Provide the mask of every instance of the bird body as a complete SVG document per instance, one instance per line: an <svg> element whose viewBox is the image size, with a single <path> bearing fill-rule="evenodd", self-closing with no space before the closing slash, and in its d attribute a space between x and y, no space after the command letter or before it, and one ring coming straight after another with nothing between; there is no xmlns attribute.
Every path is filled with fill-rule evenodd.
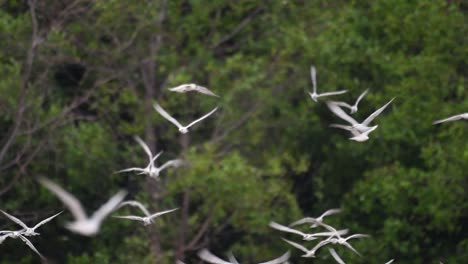
<svg viewBox="0 0 468 264"><path fill-rule="evenodd" d="M155 213L151 215L148 215L144 217L130 215L128 216L113 216L116 218L127 219L131 220L140 221L146 226L153 223L153 219L162 215L165 214L169 213L178 209L179 208L176 208L168 210L164 211Z"/></svg>
<svg viewBox="0 0 468 264"><path fill-rule="evenodd" d="M171 91L180 93L184 93L192 91L195 91L204 94L216 97L220 97L214 93L207 88L193 83L190 84L183 84L176 87L170 88L168 89Z"/></svg>
<svg viewBox="0 0 468 264"><path fill-rule="evenodd" d="M155 103L153 106L156 111L162 116L169 121L178 127L179 131L183 134L189 133L188 132L188 128L208 117L216 111L217 111L218 107L216 107L211 111L198 119L192 122L186 126L181 125L178 121L167 113L159 104Z"/></svg>
<svg viewBox="0 0 468 264"><path fill-rule="evenodd" d="M24 228L25 229L21 230L21 234L25 236L32 236L39 235L39 233L35 232L36 229L42 225L50 221L57 216L63 212L60 212L50 217L43 220L31 228L29 227L23 222L17 218L1 210L0 211L11 220Z"/></svg>
<svg viewBox="0 0 468 264"><path fill-rule="evenodd" d="M358 105L359 103L367 93L368 93L369 89L367 89L359 96L354 105L350 105L344 102L336 102L338 106L349 108L350 110L350 114L352 114L356 113L358 109Z"/></svg>

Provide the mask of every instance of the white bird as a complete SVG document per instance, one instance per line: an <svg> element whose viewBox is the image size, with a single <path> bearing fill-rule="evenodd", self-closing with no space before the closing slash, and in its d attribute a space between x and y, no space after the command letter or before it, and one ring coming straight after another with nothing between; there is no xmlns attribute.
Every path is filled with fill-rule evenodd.
<svg viewBox="0 0 468 264"><path fill-rule="evenodd" d="M45 258L35 247L25 236L21 235L18 237L32 250L40 257L43 259L45 259Z"/></svg>
<svg viewBox="0 0 468 264"><path fill-rule="evenodd" d="M337 234L339 235L343 235L347 234L348 230L349 229L338 230L327 232L323 232L308 234L302 232L298 230L287 227L272 221L269 224L269 226L280 231L292 233L300 235L304 238L302 239L305 240L309 241L314 240L321 236L325 236L328 237L333 236Z"/></svg>
<svg viewBox="0 0 468 264"><path fill-rule="evenodd" d="M386 264L390 264L394 262L394 259L391 259L391 260L385 263ZM442 262L439 263L444 264Z"/></svg>
<svg viewBox="0 0 468 264"><path fill-rule="evenodd" d="M445 122L461 120L462 119L468 120L468 112L466 113L464 113L452 116L444 119L438 120L433 122L433 124L437 124Z"/></svg>
<svg viewBox="0 0 468 264"><path fill-rule="evenodd" d="M336 102L338 106L349 108L350 110L350 114L352 114L356 113L358 109L358 105L359 103L366 94L368 93L369 89L367 89L359 96L354 105L350 105L344 102Z"/></svg>
<svg viewBox="0 0 468 264"><path fill-rule="evenodd" d="M352 137L348 139L353 140L359 142L364 142L368 140L369 138L369 134L375 130L378 126L378 125L370 127L369 128L369 129L363 132L361 132L357 129L355 127L351 126L336 124L331 124L330 127L338 128L349 131L352 133L353 137Z"/></svg>
<svg viewBox="0 0 468 264"><path fill-rule="evenodd" d="M225 261L211 253L208 249L202 249L197 253L200 258L204 261L215 264L236 264L234 263Z"/></svg>
<svg viewBox="0 0 468 264"><path fill-rule="evenodd" d="M39 235L39 233L35 232L35 228L36 229L44 224L45 224L50 221L57 216L63 212L60 212L50 217L45 219L37 224L32 228L29 227L23 222L17 218L1 210L0 211L11 220L25 229L21 230L23 236L32 236Z"/></svg>
<svg viewBox="0 0 468 264"><path fill-rule="evenodd" d="M333 258L340 264L345 264L345 262L344 262L333 248L328 248L329 251Z"/></svg>
<svg viewBox="0 0 468 264"><path fill-rule="evenodd" d="M150 224L153 223L153 219L162 215L165 214L169 213L178 209L179 208L174 208L176 209L172 209L155 213L151 215L143 217L130 215L128 216L113 216L114 218L129 219L129 220L142 221L145 226Z"/></svg>
<svg viewBox="0 0 468 264"><path fill-rule="evenodd" d="M169 88L169 90L174 92L185 93L190 91L194 91L211 96L220 97L214 93L207 88L193 83L190 84L183 84L173 88Z"/></svg>
<svg viewBox="0 0 468 264"><path fill-rule="evenodd" d="M316 70L314 66L311 66L311 76L313 88L313 92L311 94L309 91L309 94L314 101L317 102L318 102L318 98L327 96L338 95L343 94L347 92L347 90L338 91L322 93L320 94L317 93L316 71Z"/></svg>
<svg viewBox="0 0 468 264"><path fill-rule="evenodd" d="M290 257L290 253L288 250L286 253L279 257L275 259L266 262L262 262L258 264L283 264L287 263Z"/></svg>
<svg viewBox="0 0 468 264"><path fill-rule="evenodd" d="M338 244L343 245L347 247L355 253L360 256L361 256L359 252L350 245L347 241L347 240L355 238L365 238L370 237L369 235L361 234L355 234L345 238L339 237L337 238L331 237L321 242L327 242L328 242L332 244ZM326 243L323 245L328 244Z"/></svg>
<svg viewBox="0 0 468 264"><path fill-rule="evenodd" d="M315 247L310 250L309 250L305 247L302 245L292 241L282 238L282 240L295 247L300 250L304 252L306 254L301 255L301 257L308 258L315 258L315 253L320 247L315 246ZM317 244L320 245L320 244L321 243Z"/></svg>
<svg viewBox="0 0 468 264"><path fill-rule="evenodd" d="M122 207L127 205L135 207L137 207L143 212L145 216L150 216L150 214L146 207L144 205L137 201L125 201L121 203L117 209L123 208Z"/></svg>
<svg viewBox="0 0 468 264"><path fill-rule="evenodd" d="M156 111L166 119L178 127L180 132L184 134L187 133L188 133L188 128L199 122L208 117L215 112L218 108L219 107L216 107L211 111L205 115L198 119L192 122L186 126L182 126L179 122L167 113L159 104L155 103L153 106Z"/></svg>
<svg viewBox="0 0 468 264"><path fill-rule="evenodd" d="M330 209L324 212L323 214L316 218L307 217L294 222L289 225L289 226L293 226L300 225L306 223L313 223L313 225L311 225L311 228L314 228L319 226L315 223L318 222L323 222L323 218L327 216L333 215L341 212L341 209L335 208L337 209Z"/></svg>
<svg viewBox="0 0 468 264"><path fill-rule="evenodd" d="M88 218L80 202L72 195L50 180L40 177L38 181L57 196L68 208L75 218L75 222L70 222L66 224L66 228L73 232L86 236L92 236L97 234L103 221L120 203L126 195L126 191L120 191L111 198L108 202L103 205Z"/></svg>
<svg viewBox="0 0 468 264"><path fill-rule="evenodd" d="M395 98L395 97L390 100L390 101L380 108L378 109L369 116L361 123L358 122L353 118L347 114L338 106L336 102L331 101L327 101L327 105L332 112L339 117L344 120L351 124L353 128L355 128L360 132L365 132L370 129L369 125L376 117L382 113L385 109Z"/></svg>
<svg viewBox="0 0 468 264"><path fill-rule="evenodd" d="M173 167L176 168L182 166L184 163L184 161L179 159L173 160L168 161L161 166L157 168L154 164L156 160L163 152L163 151L160 152L153 157L152 153L150 149L146 143L140 138L136 135L135 140L137 141L147 154L149 158L149 162L147 167L143 168L135 167L120 170L114 173L119 173L135 171L141 172L137 174L143 174L147 175L152 178L158 179L160 172L169 167Z"/></svg>

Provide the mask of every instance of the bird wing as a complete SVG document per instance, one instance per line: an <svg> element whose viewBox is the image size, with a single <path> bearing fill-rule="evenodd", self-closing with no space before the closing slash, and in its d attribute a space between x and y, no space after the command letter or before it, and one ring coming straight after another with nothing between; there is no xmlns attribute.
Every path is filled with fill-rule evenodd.
<svg viewBox="0 0 468 264"><path fill-rule="evenodd" d="M290 227L303 224L308 223L315 223L317 219L309 217L306 217L289 224L289 228Z"/></svg>
<svg viewBox="0 0 468 264"><path fill-rule="evenodd" d="M345 262L344 262L333 248L328 248L329 251L333 258L340 264L345 264Z"/></svg>
<svg viewBox="0 0 468 264"><path fill-rule="evenodd" d="M71 194L66 191L58 185L46 178L39 177L38 181L56 195L68 208L73 215L78 221L82 220L86 220L87 218L86 214L81 204L78 199Z"/></svg>
<svg viewBox="0 0 468 264"><path fill-rule="evenodd" d="M20 220L12 215L11 215L7 213L2 210L0 210L1 212L11 220L21 226L26 229L30 228L26 225Z"/></svg>
<svg viewBox="0 0 468 264"><path fill-rule="evenodd" d="M394 262L394 259L391 259L391 260L385 263L386 264L390 264ZM442 263L441 261L440 263Z"/></svg>
<svg viewBox="0 0 468 264"><path fill-rule="evenodd" d="M324 212L319 218L323 218L330 215L336 214L341 212L341 209L336 208L334 209L330 209Z"/></svg>
<svg viewBox="0 0 468 264"><path fill-rule="evenodd" d="M120 173L134 171L145 172L146 170L146 169L134 167L130 168L129 168L121 170L114 172L115 173Z"/></svg>
<svg viewBox="0 0 468 264"><path fill-rule="evenodd" d="M357 107L359 103L367 93L368 93L369 89L367 89L362 93L361 94L356 101L354 105Z"/></svg>
<svg viewBox="0 0 468 264"><path fill-rule="evenodd" d="M113 218L117 218L126 219L138 221L143 221L143 217L135 216L112 216Z"/></svg>
<svg viewBox="0 0 468 264"><path fill-rule="evenodd" d="M203 94L209 95L211 96L220 97L217 95L213 92L207 88L202 86L197 85L195 89L197 91Z"/></svg>
<svg viewBox="0 0 468 264"><path fill-rule="evenodd" d="M280 264L284 263L288 261L290 257L290 251L287 251L286 253L279 257L275 259L266 262L262 262L258 264Z"/></svg>
<svg viewBox="0 0 468 264"><path fill-rule="evenodd" d="M342 94L347 93L347 90L340 90L342 91L337 91L327 92L319 94L318 93L318 97L323 97L327 96L338 95Z"/></svg>
<svg viewBox="0 0 468 264"><path fill-rule="evenodd" d="M312 65L310 70L312 83L313 87L313 92L316 93L317 93L317 89L316 76L316 70L314 66Z"/></svg>
<svg viewBox="0 0 468 264"><path fill-rule="evenodd" d="M239 263L235 257L234 256L232 252L229 252L228 255L228 259L231 263L235 264L239 264Z"/></svg>
<svg viewBox="0 0 468 264"><path fill-rule="evenodd" d="M183 93L191 90L190 88L190 84L184 84L171 88L167 89L174 92L176 92Z"/></svg>
<svg viewBox="0 0 468 264"><path fill-rule="evenodd" d="M343 245L347 247L355 253L360 256L362 255L348 243L346 242L344 242Z"/></svg>
<svg viewBox="0 0 468 264"><path fill-rule="evenodd" d="M293 246L302 251L306 253L309 253L309 250L300 244L297 243L286 239L284 238L282 238L282 240Z"/></svg>
<svg viewBox="0 0 468 264"><path fill-rule="evenodd" d="M324 240L320 241L316 246L313 246L315 247L311 249L310 252L311 253L314 255L315 255L315 252L322 247L332 242L329 240Z"/></svg>
<svg viewBox="0 0 468 264"><path fill-rule="evenodd" d="M179 129L184 127L176 120L176 119L171 116L157 103L153 104L154 109L161 115L166 119L178 127Z"/></svg>
<svg viewBox="0 0 468 264"><path fill-rule="evenodd" d="M184 164L184 161L179 159L175 159L177 160L172 160L168 161L159 168L161 170L163 170L168 167L177 167L175 168L179 167Z"/></svg>
<svg viewBox="0 0 468 264"><path fill-rule="evenodd" d="M271 221L269 224L270 227L276 229L280 231L292 233L297 234L302 236L306 236L306 234L298 230L290 228L286 226L284 226L275 222Z"/></svg>
<svg viewBox="0 0 468 264"><path fill-rule="evenodd" d="M146 143L138 136L135 136L134 138L137 142L144 150L147 154L149 158L149 161L150 163L153 157L152 153L150 149Z"/></svg>
<svg viewBox="0 0 468 264"><path fill-rule="evenodd" d="M322 222L318 221L314 223L323 227L336 235L338 235L338 237L340 233L334 228L331 226Z"/></svg>
<svg viewBox="0 0 468 264"><path fill-rule="evenodd" d="M344 112L335 102L331 101L327 101L326 103L329 109L336 115L342 119L346 121L352 125L355 125L359 123L353 118Z"/></svg>
<svg viewBox="0 0 468 264"><path fill-rule="evenodd" d="M126 191L121 190L112 197L103 205L96 211L95 211L91 217L94 220L100 222L118 206L122 201L125 197L127 193Z"/></svg>
<svg viewBox="0 0 468 264"><path fill-rule="evenodd" d="M337 124L330 124L329 127L332 127L341 129L346 130L351 132L355 130L352 126Z"/></svg>
<svg viewBox="0 0 468 264"><path fill-rule="evenodd" d="M345 238L344 237L345 241L346 241L350 239L357 238L366 238L370 237L370 235L364 234L354 234L349 236Z"/></svg>
<svg viewBox="0 0 468 264"><path fill-rule="evenodd" d="M455 115L447 118L438 120L433 122L433 124L438 124L443 122L454 121L459 120L463 118L463 114L458 114L460 115Z"/></svg>
<svg viewBox="0 0 468 264"><path fill-rule="evenodd" d="M188 125L187 124L187 128L192 126L197 123L208 117L215 112L218 108L219 107L216 107L208 113L203 116L200 118L192 122Z"/></svg>
<svg viewBox="0 0 468 264"><path fill-rule="evenodd" d="M337 234L341 236L342 235L346 235L348 233L349 229L343 229L341 230L337 230L337 232L320 232L312 234L310 235L314 237L321 236L335 236Z"/></svg>
<svg viewBox="0 0 468 264"><path fill-rule="evenodd" d="M45 259L45 258L35 247L27 238L21 235L19 236L22 241L28 245L28 247L32 250L43 259Z"/></svg>
<svg viewBox="0 0 468 264"><path fill-rule="evenodd" d="M362 122L363 125L368 126L376 117L382 113L385 109L395 98L395 97L390 100L390 101L380 108L378 109L368 117Z"/></svg>
<svg viewBox="0 0 468 264"><path fill-rule="evenodd" d="M34 230L44 224L45 224L50 221L54 218L61 214L62 213L64 212L62 211L58 213L54 215L53 215L50 217L43 220L37 224L33 227Z"/></svg>
<svg viewBox="0 0 468 264"><path fill-rule="evenodd" d="M338 101L334 103L337 103L335 104L341 107L345 107L349 109L353 108L352 107L352 106L345 102L342 102Z"/></svg>
<svg viewBox="0 0 468 264"><path fill-rule="evenodd" d="M137 201L125 201L120 204L119 207L120 209L123 206L128 205L132 206L137 207L146 215L144 216L150 216L150 214L149 212L144 205Z"/></svg>
<svg viewBox="0 0 468 264"><path fill-rule="evenodd" d="M148 217L151 219L155 218L164 214L166 214L179 209L180 208L176 208L168 210L155 213Z"/></svg>
<svg viewBox="0 0 468 264"><path fill-rule="evenodd" d="M158 154L153 157L150 161L149 167L152 168L154 168L154 163L159 157L163 152L164 151L160 151Z"/></svg>
<svg viewBox="0 0 468 264"><path fill-rule="evenodd" d="M206 249L202 249L197 253L200 258L205 261L210 263L217 264L234 264L221 259L213 254L208 250Z"/></svg>

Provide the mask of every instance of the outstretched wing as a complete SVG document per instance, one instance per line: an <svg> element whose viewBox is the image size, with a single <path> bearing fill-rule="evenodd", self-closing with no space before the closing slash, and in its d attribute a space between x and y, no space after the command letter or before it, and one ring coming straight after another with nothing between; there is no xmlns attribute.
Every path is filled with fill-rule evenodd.
<svg viewBox="0 0 468 264"><path fill-rule="evenodd" d="M137 142L144 150L148 156L149 157L149 161L150 163L153 157L152 153L150 149L146 143L138 136L135 136L134 138Z"/></svg>
<svg viewBox="0 0 468 264"><path fill-rule="evenodd" d="M145 172L146 170L146 169L134 167L130 168L129 168L117 171L114 173L118 173L129 172L134 171Z"/></svg>
<svg viewBox="0 0 468 264"><path fill-rule="evenodd" d="M213 254L208 250L207 249L203 249L198 252L198 256L203 260L209 263L218 264L234 264L221 259Z"/></svg>
<svg viewBox="0 0 468 264"><path fill-rule="evenodd" d="M43 259L45 259L45 257L40 253L39 252L31 242L25 237L21 235L18 237L29 246L28 247L32 250Z"/></svg>
<svg viewBox="0 0 468 264"><path fill-rule="evenodd" d="M138 221L143 221L143 218L138 216L112 216L113 218L117 218L126 219Z"/></svg>
<svg viewBox="0 0 468 264"><path fill-rule="evenodd" d="M168 167L174 167L176 168L182 166L184 163L184 161L179 159L175 159L177 160L172 160L168 161L159 168L161 170L163 170Z"/></svg>
<svg viewBox="0 0 468 264"><path fill-rule="evenodd" d="M331 101L327 101L326 103L329 109L336 115L342 119L346 121L352 125L355 125L359 123L353 118L343 111L336 103L336 102Z"/></svg>
<svg viewBox="0 0 468 264"><path fill-rule="evenodd" d="M281 238L281 239L294 247L295 247L300 250L306 253L306 254L309 253L309 250L300 244L297 243L286 239L285 238Z"/></svg>
<svg viewBox="0 0 468 264"><path fill-rule="evenodd" d="M192 84L184 84L171 88L167 89L170 91L182 93L186 92L191 90Z"/></svg>
<svg viewBox="0 0 468 264"><path fill-rule="evenodd" d="M56 195L68 208L73 215L78 221L82 220L86 220L87 218L86 214L82 206L79 201L74 196L67 192L58 185L51 181L46 178L39 177L38 181Z"/></svg>
<svg viewBox="0 0 468 264"><path fill-rule="evenodd" d="M275 259L266 262L262 262L258 264L280 264L284 263L288 261L290 257L290 251L287 251L286 253L279 257Z"/></svg>
<svg viewBox="0 0 468 264"><path fill-rule="evenodd" d="M341 212L341 209L336 208L334 209L330 209L324 212L319 218L323 218L322 219L327 216L339 213Z"/></svg>
<svg viewBox="0 0 468 264"><path fill-rule="evenodd" d="M445 122L453 121L457 121L458 120L463 119L464 114L458 114L460 115L455 115L444 119L438 120L433 122L433 124L437 124Z"/></svg>
<svg viewBox="0 0 468 264"><path fill-rule="evenodd" d="M337 103L335 104L341 107L345 107L349 109L352 109L352 106L345 102L342 102L338 101L334 103Z"/></svg>
<svg viewBox="0 0 468 264"><path fill-rule="evenodd" d="M214 109L200 118L192 122L188 125L187 124L187 128L192 126L197 123L208 117L215 112L218 108L219 107L215 107Z"/></svg>
<svg viewBox="0 0 468 264"><path fill-rule="evenodd" d="M340 264L345 264L345 262L344 262L333 248L328 248L330 253L335 260Z"/></svg>
<svg viewBox="0 0 468 264"><path fill-rule="evenodd" d="M362 122L363 125L368 126L376 117L382 113L385 109L395 98L395 97L390 100L390 101L380 108L378 109L368 117Z"/></svg>
<svg viewBox="0 0 468 264"><path fill-rule="evenodd" d="M339 91L327 92L319 94L318 97L324 97L329 96L338 95L342 94L347 93L347 90L343 90Z"/></svg>
<svg viewBox="0 0 468 264"><path fill-rule="evenodd" d="M290 228L286 226L284 226L275 222L271 221L269 224L270 227L276 229L280 231L292 233L300 235L304 237L306 234L298 230Z"/></svg>
<svg viewBox="0 0 468 264"><path fill-rule="evenodd" d="M310 71L311 75L311 79L313 88L313 93L317 93L317 89L316 74L316 70L314 66L312 64Z"/></svg>
<svg viewBox="0 0 468 264"><path fill-rule="evenodd" d="M235 264L239 264L239 263L235 257L234 256L232 252L229 252L228 254L228 258L231 263Z"/></svg>
<svg viewBox="0 0 468 264"><path fill-rule="evenodd" d="M307 223L315 223L317 220L314 218L308 217L306 217L289 224L290 227L298 225L301 225Z"/></svg>
<svg viewBox="0 0 468 264"><path fill-rule="evenodd" d="M157 103L156 102L153 106L156 111L166 119L178 127L179 129L184 127L176 120L176 119L171 116Z"/></svg>
<svg viewBox="0 0 468 264"><path fill-rule="evenodd" d="M196 91L200 92L200 93L212 96L219 97L218 95L217 95L207 88L202 86L197 85L195 89L196 89Z"/></svg>
<svg viewBox="0 0 468 264"><path fill-rule="evenodd" d="M28 225L27 227L22 221L15 217L7 213L2 210L0 210L1 212L11 220L21 226L26 229L28 229Z"/></svg>
<svg viewBox="0 0 468 264"><path fill-rule="evenodd" d="M34 230L44 224L45 224L50 221L54 218L61 214L63 211L60 212L50 217L43 220L37 224L33 227Z"/></svg>
<svg viewBox="0 0 468 264"><path fill-rule="evenodd" d="M347 247L355 253L360 256L362 255L348 243L346 242L344 242L343 245Z"/></svg>
<svg viewBox="0 0 468 264"><path fill-rule="evenodd" d="M356 108L357 107L359 103L367 93L368 93L369 89L367 89L362 93L361 94L358 98L355 104Z"/></svg>
<svg viewBox="0 0 468 264"><path fill-rule="evenodd" d="M96 211L93 214L91 218L96 221L100 222L118 206L122 201L125 197L127 193L127 192L122 190L117 193Z"/></svg>
<svg viewBox="0 0 468 264"><path fill-rule="evenodd" d="M120 208L124 206L128 205L132 206L137 207L146 215L144 216L150 216L150 214L149 212L144 205L137 201L125 201L120 204L119 207Z"/></svg>
<svg viewBox="0 0 468 264"><path fill-rule="evenodd" d="M149 218L152 219L162 215L165 214L172 212L179 209L180 208L173 208L175 209L171 209L169 210L163 211L156 213L152 214Z"/></svg>

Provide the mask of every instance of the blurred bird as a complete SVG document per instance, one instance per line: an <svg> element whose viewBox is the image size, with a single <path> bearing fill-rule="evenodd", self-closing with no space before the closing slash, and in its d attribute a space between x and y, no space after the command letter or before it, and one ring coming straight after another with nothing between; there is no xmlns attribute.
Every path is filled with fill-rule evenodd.
<svg viewBox="0 0 468 264"><path fill-rule="evenodd" d="M98 233L103 220L119 205L126 195L126 191L120 191L111 198L108 202L103 205L88 218L80 202L72 195L50 180L41 177L37 179L41 184L55 194L68 208L75 218L75 222L70 222L66 224L66 228L73 232L86 236L92 236Z"/></svg>
<svg viewBox="0 0 468 264"><path fill-rule="evenodd" d="M329 251L333 258L340 264L345 264L345 262L344 262L333 248L328 248Z"/></svg>
<svg viewBox="0 0 468 264"><path fill-rule="evenodd" d="M349 108L350 110L350 114L352 114L356 113L358 109L358 105L359 103L366 94L368 93L369 89L367 89L359 96L354 105L350 105L344 102L336 102L338 106Z"/></svg>
<svg viewBox="0 0 468 264"><path fill-rule="evenodd" d="M309 227L313 228L318 227L317 221L318 222L323 222L323 218L327 216L333 215L341 212L341 209L330 209L326 211L323 214L316 218L307 217L294 222L289 225L290 227L303 224L306 223L314 223Z"/></svg>
<svg viewBox="0 0 468 264"><path fill-rule="evenodd" d="M343 94L347 92L347 90L338 91L322 93L320 94L317 93L316 71L316 70L314 66L311 66L311 71L310 69L312 82L313 87L313 91L311 94L309 91L309 94L314 101L317 102L318 102L318 98L328 96L338 95Z"/></svg>
<svg viewBox="0 0 468 264"><path fill-rule="evenodd" d="M197 253L200 258L204 261L215 264L236 264L235 262L231 262L225 261L211 253L208 249L202 249Z"/></svg>
<svg viewBox="0 0 468 264"><path fill-rule="evenodd" d="M170 91L181 93L185 93L187 92L194 91L211 96L220 97L214 93L207 88L193 83L191 84L183 84L173 88L169 88Z"/></svg>
<svg viewBox="0 0 468 264"><path fill-rule="evenodd" d="M361 132L357 129L352 126L343 125L337 124L331 124L330 127L338 128L349 131L353 134L353 137L352 137L348 139L353 140L359 142L364 142L368 140L369 138L369 134L375 130L378 126L378 125L370 127L369 128L369 129L364 132Z"/></svg>
<svg viewBox="0 0 468 264"><path fill-rule="evenodd" d="M315 258L315 253L320 247L315 246L315 247L310 250L309 250L305 247L302 245L292 241L288 240L284 238L281 239L286 242L296 248L304 252L306 254L301 255L301 257L308 258Z"/></svg>
<svg viewBox="0 0 468 264"><path fill-rule="evenodd" d="M150 216L150 214L146 207L144 205L137 201L125 201L121 203L117 209L123 208L122 207L127 205L135 207L137 207L143 212L145 216Z"/></svg>
<svg viewBox="0 0 468 264"><path fill-rule="evenodd" d="M153 106L156 111L166 119L178 127L180 132L184 134L187 133L188 133L188 128L199 122L208 117L215 112L218 108L219 107L216 107L211 111L205 115L198 119L192 122L188 125L187 126L183 126L175 119L166 112L159 104L155 103Z"/></svg>
<svg viewBox="0 0 468 264"><path fill-rule="evenodd" d="M146 226L152 223L153 223L153 219L162 215L165 214L169 213L178 209L179 208L174 208L176 209L172 209L156 213L153 214L148 216L143 217L130 215L131 216L112 216L115 218L127 219L131 220L140 221Z"/></svg>
<svg viewBox="0 0 468 264"><path fill-rule="evenodd" d="M298 230L287 227L272 221L271 221L269 225L271 227L280 231L297 234L302 236L304 241L305 240L310 241L322 236L327 237L333 236L337 234L339 235L343 235L347 234L348 230L349 229L338 230L327 232L321 232L309 234L304 233Z"/></svg>

